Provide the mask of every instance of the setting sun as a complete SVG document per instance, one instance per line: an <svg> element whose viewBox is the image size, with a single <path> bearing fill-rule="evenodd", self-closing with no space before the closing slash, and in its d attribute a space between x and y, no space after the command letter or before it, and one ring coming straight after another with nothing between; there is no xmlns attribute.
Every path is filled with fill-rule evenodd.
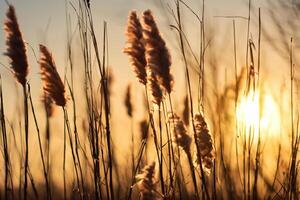
<svg viewBox="0 0 300 200"><path fill-rule="evenodd" d="M225 0L113 0L109 1L77 0L0 0L0 138L0 200L124 200L175 200L179 199L218 200L300 199L300 130L300 102L299 97L300 61L300 0Z"/></svg>
<svg viewBox="0 0 300 200"><path fill-rule="evenodd" d="M246 135L253 134L255 139L258 137L259 131L275 136L279 134L280 130L280 117L278 107L272 96L268 94L265 94L261 97L259 92L250 91L248 95L242 96L242 97L237 107L237 115L239 132L241 134L243 130Z"/></svg>

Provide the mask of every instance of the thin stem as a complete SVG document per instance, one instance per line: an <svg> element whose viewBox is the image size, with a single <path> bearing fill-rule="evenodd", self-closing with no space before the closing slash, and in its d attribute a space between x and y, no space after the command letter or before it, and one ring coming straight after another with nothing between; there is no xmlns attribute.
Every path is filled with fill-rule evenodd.
<svg viewBox="0 0 300 200"><path fill-rule="evenodd" d="M43 169L44 176L46 184L47 198L49 200L51 200L52 199L51 190L49 183L47 171L45 163L44 156L43 152L41 139L40 134L40 132L37 121L33 104L31 95L30 86L31 85L27 84L28 88L28 94L32 111L37 132L38 138L39 147L41 156L41 158Z"/></svg>
<svg viewBox="0 0 300 200"><path fill-rule="evenodd" d="M26 85L27 84L23 85L24 104L24 116L25 134L25 155L24 178L24 190L23 192L24 196L24 200L27 200L27 189L28 185L27 180L28 167L29 151L29 132L28 127L29 123L28 118L28 108L27 91Z"/></svg>
<svg viewBox="0 0 300 200"><path fill-rule="evenodd" d="M69 122L68 115L65 107L61 107L63 108L64 116L65 121L68 134L69 138L70 145L73 161L74 166L75 170L76 178L77 182L77 186L80 193L81 193L80 190L80 182L77 166L76 157L74 151L74 145L72 139L70 127ZM82 199L82 194L81 197Z"/></svg>

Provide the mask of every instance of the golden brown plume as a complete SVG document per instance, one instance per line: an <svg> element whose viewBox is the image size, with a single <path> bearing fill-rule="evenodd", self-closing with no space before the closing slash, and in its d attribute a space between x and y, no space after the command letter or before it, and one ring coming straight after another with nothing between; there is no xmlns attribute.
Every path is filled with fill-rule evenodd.
<svg viewBox="0 0 300 200"><path fill-rule="evenodd" d="M142 84L146 85L147 82L146 75L147 77L146 70L145 50L143 42L142 28L139 20L135 11L131 11L129 16L127 28L126 33L127 39L126 46L123 51L124 53L128 54L128 55L130 59L130 63L138 79Z"/></svg>
<svg viewBox="0 0 300 200"><path fill-rule="evenodd" d="M136 177L138 180L137 185L141 194L141 199L144 200L152 200L156 199L155 189L156 185L155 174L155 162L151 163L153 164L147 165L144 169L143 167L142 173L137 175Z"/></svg>
<svg viewBox="0 0 300 200"><path fill-rule="evenodd" d="M64 85L57 71L55 63L48 49L44 46L40 44L40 60L39 60L43 85L44 92L59 106L65 106L66 102Z"/></svg>
<svg viewBox="0 0 300 200"><path fill-rule="evenodd" d="M158 81L159 85L165 89L167 93L171 93L173 86L173 77L170 72L171 60L170 55L165 42L161 36L151 11L149 9L143 13L143 35L145 42L146 55L147 67L149 67L156 77Z"/></svg>
<svg viewBox="0 0 300 200"><path fill-rule="evenodd" d="M157 105L160 105L163 96L161 88L158 84L158 82L154 73L155 72L152 72L148 67L147 73L148 71L148 76L147 78L149 87L151 92L152 98L152 102Z"/></svg>
<svg viewBox="0 0 300 200"><path fill-rule="evenodd" d="M172 123L173 125L173 139L176 144L180 147L188 154L190 153L190 148L192 140L190 136L188 135L187 130L183 122L180 118L181 117L177 116L174 112L174 114L170 114L168 118L169 119L169 123Z"/></svg>
<svg viewBox="0 0 300 200"><path fill-rule="evenodd" d="M209 173L213 166L214 156L214 150L212 138L209 132L207 124L202 114L195 114L194 119L195 126L196 132L196 138L197 146L199 147L199 151L201 155L197 155L196 164L200 164L199 160L200 158L199 157L201 156L202 165L207 173Z"/></svg>
<svg viewBox="0 0 300 200"><path fill-rule="evenodd" d="M7 17L4 23L4 30L6 34L6 40L7 50L4 54L10 58L10 64L16 78L17 78L18 82L24 86L25 86L26 82L26 78L28 73L28 65L25 45L23 40L21 31L20 31L16 16L14 7L10 4L9 7L7 11L6 16Z"/></svg>

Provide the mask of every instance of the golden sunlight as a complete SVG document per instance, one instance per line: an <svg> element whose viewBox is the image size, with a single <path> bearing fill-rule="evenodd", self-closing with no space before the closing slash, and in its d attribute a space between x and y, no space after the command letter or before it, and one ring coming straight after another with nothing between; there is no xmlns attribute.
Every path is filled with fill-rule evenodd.
<svg viewBox="0 0 300 200"><path fill-rule="evenodd" d="M257 138L259 134L259 131L264 133L263 139L268 135L275 136L279 135L280 131L280 116L278 106L270 94L264 94L260 99L260 94L258 91L254 92L255 91L250 91L248 95L242 96L239 103L237 107L237 115L238 129L239 133L245 133L248 137L251 133L251 137Z"/></svg>

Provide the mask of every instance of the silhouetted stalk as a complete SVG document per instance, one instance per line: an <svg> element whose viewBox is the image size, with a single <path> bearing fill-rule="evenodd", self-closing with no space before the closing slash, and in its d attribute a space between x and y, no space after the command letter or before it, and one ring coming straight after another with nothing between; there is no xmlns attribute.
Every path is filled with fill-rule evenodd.
<svg viewBox="0 0 300 200"><path fill-rule="evenodd" d="M13 185L12 172L11 163L9 155L8 139L6 129L5 117L4 110L4 105L2 87L2 79L0 75L0 113L1 126L2 138L3 146L5 170L5 186L4 197L5 199L9 199L9 194L8 196L9 190L9 181L11 181L11 189L12 193L11 195L11 199L14 199L14 194L13 196L14 190Z"/></svg>
<svg viewBox="0 0 300 200"><path fill-rule="evenodd" d="M201 199L200 198L198 190L194 167L192 157L190 152L186 152L188 158L190 170L191 170L192 179L196 196L197 199ZM171 112L174 117L174 113L172 103L171 96L172 95L168 94L170 106ZM178 161L180 164L180 152L178 146L177 149L179 159ZM181 185L182 184L178 183L179 184L179 188L180 190ZM174 124L174 121L173 122ZM181 166L180 167L181 169ZM181 170L182 172L182 169Z"/></svg>
<svg viewBox="0 0 300 200"><path fill-rule="evenodd" d="M177 7L177 11L178 25L179 31L180 45L181 51L184 61L185 68L187 80L189 96L190 100L190 109L192 121L193 129L194 133L194 137L195 143L197 147L197 154L200 155L199 149L198 145L196 141L196 134L194 122L193 106L191 90L191 86L190 81L188 67L183 41L182 30L181 24L181 20L180 9L178 0L177 0L176 7ZM206 182L204 172L202 166L202 162L200 158L200 166L202 185L203 187L206 195L208 199L210 199L208 191L206 186ZM202 96L203 94L203 89L202 91ZM203 66L202 67L203 69ZM202 80L203 82L203 79Z"/></svg>
<svg viewBox="0 0 300 200"><path fill-rule="evenodd" d="M248 56L249 50L249 45L248 40L249 42L250 28L251 12L251 0L248 0L248 13L247 28L247 33L246 42L247 40L246 45L246 62L245 60L246 64L247 74L249 74ZM247 75L247 79L248 81L248 77Z"/></svg>
<svg viewBox="0 0 300 200"><path fill-rule="evenodd" d="M202 88L201 95L201 106L203 114L204 114L204 108L205 90L205 53L204 55L206 46L205 41L205 0L202 0L202 15L201 26L202 24L201 33L201 41L200 60L202 72L201 70L200 74L201 72L202 85L201 90Z"/></svg>
<svg viewBox="0 0 300 200"><path fill-rule="evenodd" d="M187 154L189 165L192 177L193 184L195 193L196 193L196 196L199 200L200 198L197 185L196 177L194 168L193 161L192 157L191 152L187 152L186 154Z"/></svg>
<svg viewBox="0 0 300 200"><path fill-rule="evenodd" d="M64 200L67 200L67 195L66 180L66 144L67 140L66 135L66 124L64 119L64 131L63 142L64 140L63 147L63 179L64 189L63 187L64 191Z"/></svg>
<svg viewBox="0 0 300 200"><path fill-rule="evenodd" d="M26 85L23 85L24 104L24 116L25 134L25 163L24 170L25 168L24 181L24 189L23 193L24 197L24 200L27 200L27 191L28 187L27 178L28 169L29 151L29 135L28 124L29 126L28 117L28 107L27 92Z"/></svg>
<svg viewBox="0 0 300 200"><path fill-rule="evenodd" d="M131 135L131 152L132 168L132 176L134 176L135 172L135 156L134 149L135 151L134 144L134 138L133 123L133 118L131 115L130 119L130 123Z"/></svg>
<svg viewBox="0 0 300 200"><path fill-rule="evenodd" d="M160 175L162 179L161 181L162 187L162 193L165 197L164 179L162 178L164 177L163 174L163 143L162 130L161 113L161 103L158 107L159 121L159 125L160 141L160 163L159 161L160 168L159 166L160 170Z"/></svg>
<svg viewBox="0 0 300 200"><path fill-rule="evenodd" d="M260 149L261 143L261 124L262 106L263 106L261 102L262 96L263 95L259 94L259 107L258 126L258 140L256 152L255 161L255 165L254 180L253 187L252 191L253 193L252 197L254 200L258 198L257 189L258 174L260 166L260 161L261 147ZM258 66L257 71L258 75L257 80L258 91L261 92L259 91L260 87L260 57L261 39L261 16L260 7L259 10L259 28L258 47L258 59L257 64Z"/></svg>
<svg viewBox="0 0 300 200"><path fill-rule="evenodd" d="M235 134L236 132L235 141L235 154L236 158L238 175L241 183L242 185L242 180L239 163L239 154L238 143L238 139L240 136L239 130L238 128L237 111L238 103L239 87L237 67L237 56L236 33L236 29L235 20L233 20L233 36L234 54L234 63L235 81L235 116Z"/></svg>
<svg viewBox="0 0 300 200"><path fill-rule="evenodd" d="M172 160L175 168L176 161L175 163L175 161L173 147L173 145L170 133L170 128L168 128L168 123L166 123L167 138L168 142L167 141L168 147L168 162L169 160L168 166L169 164L168 168L170 183L170 189L168 190L173 190L174 186L173 185L174 183L172 171ZM163 106L163 110L165 122L167 121L166 112L166 106L164 101L162 105ZM179 193L181 196L181 192L179 189Z"/></svg>
<svg viewBox="0 0 300 200"><path fill-rule="evenodd" d="M290 103L291 121L292 141L291 148L292 146L291 153L291 161L289 173L288 178L288 198L291 200L297 198L297 167L298 169L297 162L297 158L299 141L298 134L298 122L296 123L297 125L297 130L295 135L294 124L294 113L293 115L294 109L294 94L293 96L294 88L294 76L295 78L294 72L293 51L293 38L291 38L290 45L290 81L291 79L290 86Z"/></svg>
<svg viewBox="0 0 300 200"><path fill-rule="evenodd" d="M154 122L153 115L150 110L149 99L147 88L146 84L145 86L145 90L147 102L148 111L150 124L153 132L154 138L154 142L157 155L157 156L159 163L159 172L160 176L161 190L163 191L163 195L165 195L164 190L165 192L164 185L164 180L162 175L163 175L161 171L162 171L161 166L162 168L162 164L161 162L162 158L160 158L158 142L157 134Z"/></svg>
<svg viewBox="0 0 300 200"><path fill-rule="evenodd" d="M136 166L135 165L134 176L133 175L132 180L128 195L127 200L130 200L131 198L133 187L135 183L135 176L137 173L139 169L139 166L143 156L143 154L145 151L145 149L147 141L145 140L143 140L140 148L140 153L137 155L139 155L138 158Z"/></svg>
<svg viewBox="0 0 300 200"><path fill-rule="evenodd" d="M31 85L27 84L28 88L28 94L32 111L37 132L38 138L39 147L41 158L43 169L44 176L46 185L47 199L50 200L52 199L51 190L48 178L47 170L46 168L44 156L43 152L41 139L40 134L40 132L37 121L33 104L31 94L30 86Z"/></svg>
<svg viewBox="0 0 300 200"><path fill-rule="evenodd" d="M64 115L64 119L66 124L66 129L69 137L69 141L72 155L73 161L75 172L77 184L78 189L77 187L77 189L80 194L81 199L83 199L82 192L81 194L80 188L81 190L80 185L80 180L78 172L76 157L75 153L74 152L74 145L72 139L71 131L69 122L68 115L67 111L65 107L61 107L63 108Z"/></svg>

